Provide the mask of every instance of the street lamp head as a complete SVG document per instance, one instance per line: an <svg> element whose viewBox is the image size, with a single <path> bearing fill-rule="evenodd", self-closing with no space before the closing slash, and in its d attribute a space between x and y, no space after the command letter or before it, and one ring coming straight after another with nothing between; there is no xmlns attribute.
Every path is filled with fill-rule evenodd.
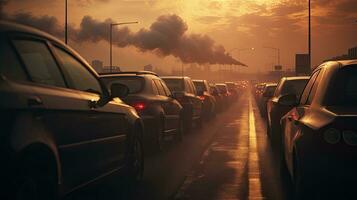
<svg viewBox="0 0 357 200"><path fill-rule="evenodd" d="M250 49L254 51L256 49L253 47Z"/></svg>

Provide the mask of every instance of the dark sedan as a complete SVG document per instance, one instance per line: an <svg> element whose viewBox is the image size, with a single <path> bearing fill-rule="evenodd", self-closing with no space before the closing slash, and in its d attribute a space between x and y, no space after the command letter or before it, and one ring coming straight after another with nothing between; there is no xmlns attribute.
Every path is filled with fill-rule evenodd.
<svg viewBox="0 0 357 200"><path fill-rule="evenodd" d="M292 109L292 106L284 105L279 103L279 99L286 94L290 94L295 95L298 100L309 78L308 76L303 76L299 77L283 77L280 81L274 93L273 97L269 99L266 105L267 115L267 134L270 138L274 149L280 149L281 139L280 124L280 120L288 111Z"/></svg>
<svg viewBox="0 0 357 200"><path fill-rule="evenodd" d="M219 83L214 85L218 88L220 94L222 95L224 103L225 104L224 109L228 108L228 106L232 103L233 99L231 94L228 89L227 85L223 83Z"/></svg>
<svg viewBox="0 0 357 200"><path fill-rule="evenodd" d="M209 91L209 85L207 81L205 80L193 80L193 82L197 90L197 92L202 100L203 102L203 107L202 114L204 119L210 119L215 116L216 112L216 102L215 98Z"/></svg>
<svg viewBox="0 0 357 200"><path fill-rule="evenodd" d="M174 98L178 100L183 107L184 125L186 131L190 130L193 124L197 125L198 127L202 126L202 113L203 103L202 99L198 96L196 88L190 77L185 77L171 76L169 77L162 77L168 87L172 93Z"/></svg>
<svg viewBox="0 0 357 200"><path fill-rule="evenodd" d="M283 142L283 153L282 166L285 166L292 178L297 196L297 199L317 199L328 192L338 192L340 196L334 199L339 199L344 196L347 200L356 198L346 198L346 193L355 191L357 172L357 89L357 60L351 60L349 61L335 61L324 63L315 69L301 96L299 102L295 95L285 95L279 98L279 104L295 107L281 119ZM333 188L333 191L326 191L326 188Z"/></svg>
<svg viewBox="0 0 357 200"><path fill-rule="evenodd" d="M163 141L165 141L166 136L170 136L174 135L178 140L182 140L183 124L183 118L182 107L178 101L173 98L171 93L164 81L163 81L154 72L140 71L135 72L125 72L110 74L102 74L101 78L110 89L112 84L119 83L125 85L129 88L129 95L123 99L123 101L135 108L138 113L143 120L145 128L145 142L153 149L157 151L161 151L163 147Z"/></svg>
<svg viewBox="0 0 357 200"><path fill-rule="evenodd" d="M0 150L0 199L25 199L48 200L59 199L107 178L114 177L116 181L125 180L127 186L141 177L143 172L143 157L142 144L143 128L141 120L134 109L121 101L118 97L124 97L128 92L128 88L121 84L113 84L109 92L99 78L97 74L80 55L59 40L41 31L24 26L0 21L0 117L1 123ZM120 171L121 178L116 177Z"/></svg>

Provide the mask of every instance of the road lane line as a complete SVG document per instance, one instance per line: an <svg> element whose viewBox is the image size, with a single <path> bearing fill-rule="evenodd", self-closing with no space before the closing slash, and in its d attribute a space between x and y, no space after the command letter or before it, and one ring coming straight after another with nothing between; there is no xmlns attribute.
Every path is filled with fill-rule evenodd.
<svg viewBox="0 0 357 200"><path fill-rule="evenodd" d="M259 161L259 157L257 149L257 139L255 127L255 121L251 95L249 97L249 108L248 106L249 112L249 147L248 168L248 180L249 184L248 199L251 200L260 199L264 199L262 195L261 188L260 174Z"/></svg>

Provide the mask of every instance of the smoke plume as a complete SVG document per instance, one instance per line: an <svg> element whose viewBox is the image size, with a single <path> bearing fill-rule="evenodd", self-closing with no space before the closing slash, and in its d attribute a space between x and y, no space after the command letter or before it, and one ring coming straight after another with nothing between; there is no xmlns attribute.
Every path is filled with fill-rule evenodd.
<svg viewBox="0 0 357 200"><path fill-rule="evenodd" d="M198 34L187 34L188 26L178 15L163 15L158 17L154 23L147 29L143 28L136 32L132 32L128 27L113 27L113 44L119 47L133 46L143 52L153 52L160 56L167 56L171 55L180 59L183 63L216 64L245 65L230 56L221 45L217 45L209 36ZM69 36L71 40L78 42L90 42L109 41L109 24L114 22L110 19L102 21L94 19L90 16L84 16L80 24L80 27L76 29L71 26L69 28ZM30 13L20 13L9 16L3 12L3 5L0 0L0 16L8 20L27 25L32 26L50 33L62 39L65 31L62 26L55 17L46 15L44 16L34 16Z"/></svg>
<svg viewBox="0 0 357 200"><path fill-rule="evenodd" d="M162 15L147 29L142 29L135 33L131 31L126 27L120 28L113 28L113 43L119 47L134 46L143 52L152 51L161 56L166 56L171 55L178 58L183 62L188 63L194 63L205 64L203 63L216 64L245 65L230 56L221 45L216 45L214 41L207 35L195 34L188 34L186 33L188 29L187 25L178 15ZM109 40L109 32L108 34L109 24L113 22L110 18L102 22L94 19L89 16L85 16L82 20L76 39L81 42L89 41L96 42L100 40Z"/></svg>

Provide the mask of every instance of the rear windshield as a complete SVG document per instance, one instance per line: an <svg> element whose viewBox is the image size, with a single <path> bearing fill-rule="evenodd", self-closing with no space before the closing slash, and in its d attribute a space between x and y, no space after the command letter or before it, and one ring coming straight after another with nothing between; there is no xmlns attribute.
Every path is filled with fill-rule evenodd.
<svg viewBox="0 0 357 200"><path fill-rule="evenodd" d="M299 80L290 80L286 81L281 90L280 95L293 94L294 94L298 97L300 96L308 81L308 79L301 79Z"/></svg>
<svg viewBox="0 0 357 200"><path fill-rule="evenodd" d="M170 91L174 92L172 91L184 91L184 88L183 79L163 79L166 84L170 90Z"/></svg>
<svg viewBox="0 0 357 200"><path fill-rule="evenodd" d="M345 67L337 74L338 78L339 84L333 84L337 87L335 89L330 91L336 91L335 94L331 94L336 97L337 97L337 102L332 103L338 105L353 105L353 106L357 105L357 67L356 65L352 67ZM336 93L338 94L339 93L341 95L336 95Z"/></svg>
<svg viewBox="0 0 357 200"><path fill-rule="evenodd" d="M221 93L226 93L227 91L227 87L224 85L216 85L216 86L220 92Z"/></svg>
<svg viewBox="0 0 357 200"><path fill-rule="evenodd" d="M125 85L129 88L129 93L132 94L140 93L143 90L144 86L144 80L142 77L138 77L134 76L132 77L121 76L117 77L107 77L103 79L106 85L110 88L111 84L115 83L119 83Z"/></svg>
<svg viewBox="0 0 357 200"><path fill-rule="evenodd" d="M204 82L198 81L194 81L194 85L195 85L197 91L206 91L206 88Z"/></svg>

